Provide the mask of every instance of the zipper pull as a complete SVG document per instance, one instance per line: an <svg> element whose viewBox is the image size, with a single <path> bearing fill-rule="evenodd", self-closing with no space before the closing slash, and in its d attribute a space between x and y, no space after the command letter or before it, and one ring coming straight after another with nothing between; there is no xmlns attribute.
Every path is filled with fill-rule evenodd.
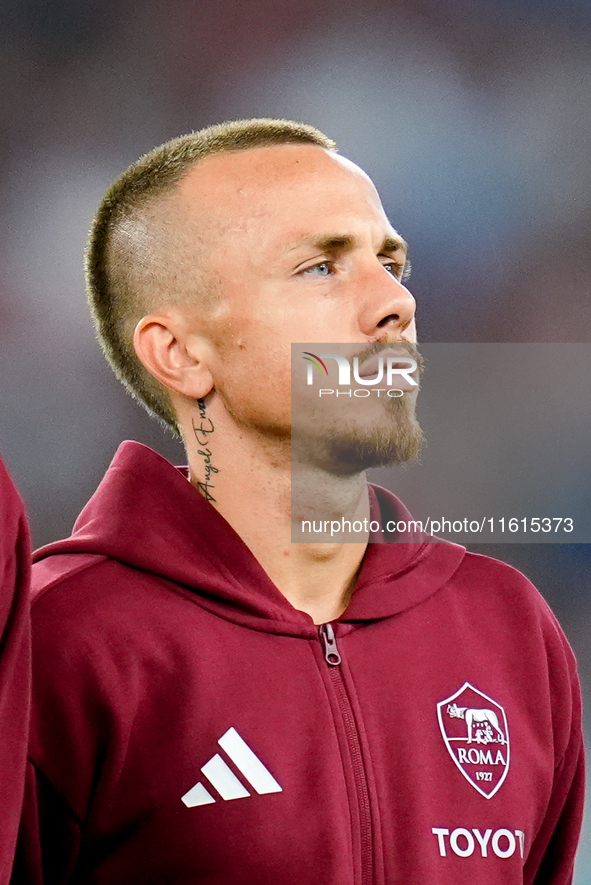
<svg viewBox="0 0 591 885"><path fill-rule="evenodd" d="M334 630L330 622L320 626L319 630L321 639L324 646L324 653L325 659L330 666L339 666L341 662L341 657L337 647Z"/></svg>

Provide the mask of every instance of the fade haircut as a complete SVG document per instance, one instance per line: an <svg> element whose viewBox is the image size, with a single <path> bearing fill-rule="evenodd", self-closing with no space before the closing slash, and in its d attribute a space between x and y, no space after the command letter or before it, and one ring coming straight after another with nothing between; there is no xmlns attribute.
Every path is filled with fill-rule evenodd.
<svg viewBox="0 0 591 885"><path fill-rule="evenodd" d="M172 197L179 184L198 162L211 154L246 150L258 147L292 144L314 145L336 152L335 143L314 127L288 120L262 118L221 123L177 138L157 147L134 163L113 183L100 204L90 231L85 263L88 300L101 347L116 375L134 398L180 437L180 431L167 389L148 372L137 357L133 344L134 329L141 318L157 307L177 302L191 292L205 303L211 298L213 284L193 262L182 264L183 224L176 223Z"/></svg>

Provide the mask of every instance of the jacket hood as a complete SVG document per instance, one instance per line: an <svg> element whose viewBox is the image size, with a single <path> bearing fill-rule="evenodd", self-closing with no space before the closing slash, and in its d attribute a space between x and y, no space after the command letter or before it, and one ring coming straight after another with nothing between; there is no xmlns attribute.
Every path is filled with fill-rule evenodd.
<svg viewBox="0 0 591 885"><path fill-rule="evenodd" d="M293 608L270 579L243 541L218 511L187 481L186 470L176 468L150 448L129 440L121 445L98 489L82 511L69 538L41 548L34 556L37 562L62 554L85 554L91 557L105 557L199 593L201 604L228 619L265 629L260 621L264 618L267 629L296 634L312 624L310 616ZM346 622L372 620L393 616L421 602L442 587L457 570L465 554L464 547L445 541L427 543L423 534L409 533L393 544L381 532L369 543L350 604L339 620ZM395 496L378 486L370 486L371 518L383 524L392 519L408 521L413 518Z"/></svg>

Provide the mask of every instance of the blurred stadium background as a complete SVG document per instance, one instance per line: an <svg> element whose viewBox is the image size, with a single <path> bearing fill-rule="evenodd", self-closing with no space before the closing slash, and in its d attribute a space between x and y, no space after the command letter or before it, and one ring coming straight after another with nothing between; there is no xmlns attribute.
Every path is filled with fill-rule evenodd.
<svg viewBox="0 0 591 885"><path fill-rule="evenodd" d="M429 342L591 342L591 4L586 0L389 0L351 0L346 4L305 0L187 0L134 3L129 0L0 0L2 161L0 267L0 449L26 501L37 546L68 533L76 513L91 494L122 438L138 438L179 463L181 449L128 399L105 365L95 342L84 299L82 253L91 216L108 183L137 156L170 137L227 118L281 115L315 124L337 140L341 151L373 176L393 223L410 242L414 269L410 286L418 300L420 337ZM587 545L484 545L478 549L512 562L536 582L560 619L579 657L591 731L591 547ZM591 882L591 825L587 824L578 864L576 885ZM589 470L581 472L581 460L572 466L572 485L589 492ZM579 410L590 410L583 396Z"/></svg>

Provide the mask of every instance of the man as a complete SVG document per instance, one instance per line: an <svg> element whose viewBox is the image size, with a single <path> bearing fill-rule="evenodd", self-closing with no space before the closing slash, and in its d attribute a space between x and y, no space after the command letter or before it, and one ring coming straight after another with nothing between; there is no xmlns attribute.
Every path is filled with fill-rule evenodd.
<svg viewBox="0 0 591 885"><path fill-rule="evenodd" d="M335 342L367 382L381 357L393 367L415 352L414 300L403 284L407 244L389 224L371 181L317 130L290 122L262 120L224 124L168 143L137 162L110 189L95 219L88 255L89 294L101 342L115 371L133 394L184 438L189 468L186 474L135 442L124 444L68 540L48 546L37 556L34 615L35 677L31 761L16 880L31 883L334 883L569 883L581 817L582 753L579 692L573 653L543 601L524 577L500 563L407 533L395 544L367 542L388 540L387 524L409 518L392 494L366 486L364 466L413 458L422 437L414 415L413 372L403 402L375 395L344 420L334 405L325 415L291 408L291 342ZM291 543L292 520L300 521L309 507L367 526L351 543ZM292 474L298 483L292 510Z"/></svg>
<svg viewBox="0 0 591 885"><path fill-rule="evenodd" d="M29 598L30 554L29 532L22 502L3 463L0 459L0 745L1 749L0 764L0 885L9 882L13 862L23 795L28 727L30 680Z"/></svg>

